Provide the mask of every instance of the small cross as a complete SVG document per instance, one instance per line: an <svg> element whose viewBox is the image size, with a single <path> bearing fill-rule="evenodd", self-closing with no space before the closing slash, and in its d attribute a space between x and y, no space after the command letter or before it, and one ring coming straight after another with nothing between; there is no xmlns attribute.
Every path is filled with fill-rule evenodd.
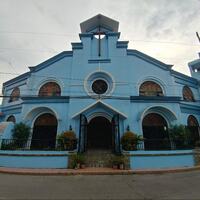
<svg viewBox="0 0 200 200"><path fill-rule="evenodd" d="M104 33L106 32L101 32L100 27L99 25L98 30L98 31L94 33L94 35L98 35L98 55L100 58L101 54L101 36L106 34Z"/></svg>

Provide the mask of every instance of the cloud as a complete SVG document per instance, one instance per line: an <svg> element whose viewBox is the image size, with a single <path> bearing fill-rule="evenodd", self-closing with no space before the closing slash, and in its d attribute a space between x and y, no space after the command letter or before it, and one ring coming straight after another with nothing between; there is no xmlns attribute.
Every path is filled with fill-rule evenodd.
<svg viewBox="0 0 200 200"><path fill-rule="evenodd" d="M152 15L153 16L149 18L149 22L146 28L146 33L148 37L153 37L157 36L157 37L161 34L162 34L167 31L165 30L170 30L170 22L172 22L175 15L175 12L170 10L171 11L166 11L160 12L162 11L158 10Z"/></svg>
<svg viewBox="0 0 200 200"><path fill-rule="evenodd" d="M176 69L188 74L187 66L187 62L197 58L197 52L199 51L198 42L194 32L200 31L200 25L199 21L200 15L200 0L175 0L171 1L167 0L117 0L113 1L103 0L44 0L40 1L36 0L8 0L4 1L0 0L0 63L1 71L12 72L12 68L8 67L10 61L18 73L22 73L28 70L27 66L34 66L54 55L58 52L66 50L71 50L71 42L79 41L78 33L80 32L79 24L99 13L101 13L120 22L121 40L125 39L130 41L129 48L135 48L167 63L174 64ZM0 84L11 77L1 77ZM170 41L173 43L159 43L159 41ZM187 45L181 45L173 42L185 43ZM156 42L147 42L149 41L158 41Z"/></svg>

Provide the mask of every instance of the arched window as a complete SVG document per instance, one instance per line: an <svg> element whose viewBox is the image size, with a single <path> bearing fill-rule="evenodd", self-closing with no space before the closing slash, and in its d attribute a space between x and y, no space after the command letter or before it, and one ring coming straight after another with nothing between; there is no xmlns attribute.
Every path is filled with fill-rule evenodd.
<svg viewBox="0 0 200 200"><path fill-rule="evenodd" d="M165 119L159 114L155 113L149 113L151 114L147 114L144 118L142 122L143 126L148 126L153 127L151 126L163 127L167 127L167 123Z"/></svg>
<svg viewBox="0 0 200 200"><path fill-rule="evenodd" d="M163 96L163 92L161 86L156 83L152 81L145 81L145 82L141 84L139 91L139 95L142 96Z"/></svg>
<svg viewBox="0 0 200 200"><path fill-rule="evenodd" d="M53 82L49 82L45 84L40 88L39 92L39 96L61 96L61 89L60 87L57 83Z"/></svg>
<svg viewBox="0 0 200 200"><path fill-rule="evenodd" d="M183 89L183 99L186 101L195 101L193 94L191 90L188 86L184 86Z"/></svg>
<svg viewBox="0 0 200 200"><path fill-rule="evenodd" d="M197 127L199 126L198 122L196 118L197 117L192 116L194 115L189 115L187 122L188 126Z"/></svg>
<svg viewBox="0 0 200 200"><path fill-rule="evenodd" d="M19 100L20 96L20 90L17 86L16 88L14 88L10 96L9 102L13 102Z"/></svg>
<svg viewBox="0 0 200 200"><path fill-rule="evenodd" d="M44 127L47 126L45 127L50 126L57 126L57 120L55 116L51 114L47 113L40 115L35 121L34 125L37 126L41 126L39 127L44 126Z"/></svg>
<svg viewBox="0 0 200 200"><path fill-rule="evenodd" d="M8 117L6 121L9 122L17 123L16 122L16 120L14 116L12 115Z"/></svg>

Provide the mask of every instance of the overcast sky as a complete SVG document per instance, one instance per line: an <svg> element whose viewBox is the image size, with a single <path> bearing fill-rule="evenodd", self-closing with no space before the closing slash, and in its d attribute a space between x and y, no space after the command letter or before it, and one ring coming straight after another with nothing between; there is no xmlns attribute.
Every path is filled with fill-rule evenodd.
<svg viewBox="0 0 200 200"><path fill-rule="evenodd" d="M196 30L200 32L200 0L0 0L0 87L2 87L2 83L16 76L15 74L21 74L28 71L28 66L34 66L59 53L66 50L71 50L71 42L79 42L78 34L80 33L80 23L100 13L116 20L120 22L119 30L121 34L120 40L129 40L129 48L141 51L165 63L174 65L173 69L189 75L187 63L198 58L198 53L200 50L200 45L195 34ZM10 75L3 73L11 73Z"/></svg>

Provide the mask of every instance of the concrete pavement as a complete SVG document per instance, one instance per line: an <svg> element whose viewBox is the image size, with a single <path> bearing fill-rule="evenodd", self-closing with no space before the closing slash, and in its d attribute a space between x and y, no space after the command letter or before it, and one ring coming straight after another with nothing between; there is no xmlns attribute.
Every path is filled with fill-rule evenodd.
<svg viewBox="0 0 200 200"><path fill-rule="evenodd" d="M71 199L69 200L78 199L80 200L85 199L114 199L165 199L200 199L200 191L199 187L200 183L200 171L191 171L188 172L160 174L126 175L87 175L65 176L40 176L22 175L0 174L0 199L21 199L19 200L27 199L52 199L56 200L63 199Z"/></svg>

